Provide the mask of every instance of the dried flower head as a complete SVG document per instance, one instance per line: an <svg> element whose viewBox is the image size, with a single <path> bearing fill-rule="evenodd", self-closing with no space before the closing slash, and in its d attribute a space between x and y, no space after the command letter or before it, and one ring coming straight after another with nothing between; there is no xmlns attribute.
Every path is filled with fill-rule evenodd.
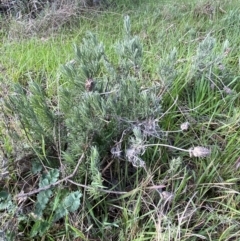
<svg viewBox="0 0 240 241"><path fill-rule="evenodd" d="M211 153L210 149L204 147L198 146L190 149L189 150L190 157L206 157L210 155Z"/></svg>
<svg viewBox="0 0 240 241"><path fill-rule="evenodd" d="M226 86L224 86L223 91L227 94L233 94L233 90L229 88Z"/></svg>
<svg viewBox="0 0 240 241"><path fill-rule="evenodd" d="M153 136L161 137L160 136L160 129L158 124L158 120L156 119L150 118L144 121L145 122L140 123L140 126L142 126L142 133L144 137Z"/></svg>
<svg viewBox="0 0 240 241"><path fill-rule="evenodd" d="M92 91L94 86L94 83L93 79L87 79L85 83L85 87L87 91Z"/></svg>
<svg viewBox="0 0 240 241"><path fill-rule="evenodd" d="M131 162L134 167L143 167L145 166L145 162L137 155L141 154L138 152L140 151L133 148L130 148L126 150L126 155L127 161Z"/></svg>
<svg viewBox="0 0 240 241"><path fill-rule="evenodd" d="M182 131L187 131L189 129L190 123L189 122L185 122L181 124L180 127Z"/></svg>
<svg viewBox="0 0 240 241"><path fill-rule="evenodd" d="M172 192L164 191L160 193L163 200L167 202L171 202L173 199L174 198L174 194Z"/></svg>
<svg viewBox="0 0 240 241"><path fill-rule="evenodd" d="M117 145L111 148L111 153L113 156L114 157L120 158L122 154L120 143L117 144Z"/></svg>

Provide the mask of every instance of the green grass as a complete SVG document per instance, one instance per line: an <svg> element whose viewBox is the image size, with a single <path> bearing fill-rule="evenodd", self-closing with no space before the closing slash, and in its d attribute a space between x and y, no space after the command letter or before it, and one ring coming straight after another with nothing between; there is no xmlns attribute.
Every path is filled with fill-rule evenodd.
<svg viewBox="0 0 240 241"><path fill-rule="evenodd" d="M61 66L74 58L73 44L79 45L86 32L91 31L105 44L106 52L113 62L117 62L112 45L123 37L123 17L128 14L131 20L132 34L140 37L144 48L143 71L140 76L146 81L146 86L152 83L159 83L163 85L162 106L164 114L158 123L165 134L165 139L157 141L159 145L164 141L169 145L185 149L197 146L211 147L212 155L206 158L190 158L188 154L171 148L153 146L145 152L143 158L146 162L146 168L134 168L126 162L122 163L107 159L110 168L106 168L111 178L106 182L116 181L115 185L127 194L108 193L95 199L86 199L89 190L82 188L83 197L78 212L71 214L62 221L53 225L44 236L45 240L80 240L161 241L240 240L240 218L239 203L240 199L239 176L240 172L236 165L240 155L240 138L239 125L240 121L239 94L240 89L239 74L239 39L240 9L238 1L196 1L184 0L179 2L150 0L145 3L123 5L117 10L110 9L105 12L84 16L70 28L65 26L59 32L46 35L40 32L38 37L21 35L16 38L2 32L0 50L0 77L3 92L5 85L9 86L17 82L26 85L28 81L33 80L44 84L48 94L52 98L56 97L59 78L64 82L61 72ZM213 52L209 51L209 55L220 56L225 41L228 40L229 44L222 61L225 69L216 76L212 75L208 78L194 73L194 63L199 45L208 35L215 39L215 46ZM6 151L13 161L12 152L15 143L8 140L13 137L6 137L10 132L5 120L2 116L1 127L2 156ZM24 234L24 240L31 240L28 235L32 222L29 214L15 229ZM22 188L12 184L17 171L13 171L6 184L0 179L0 183L14 195ZM180 131L180 125L186 121L190 122L190 129L185 132ZM12 216L2 212L2 220L10 223ZM228 95L223 88L228 87L234 92ZM206 11L209 4L213 9L213 13ZM176 48L175 59L170 53ZM159 185L165 186L162 190L156 187ZM169 67L170 71L161 72ZM17 28L14 24L8 28ZM164 195L173 195L169 199ZM213 81L215 88L210 86ZM30 198L30 203L36 202ZM42 240L38 236L36 240Z"/></svg>

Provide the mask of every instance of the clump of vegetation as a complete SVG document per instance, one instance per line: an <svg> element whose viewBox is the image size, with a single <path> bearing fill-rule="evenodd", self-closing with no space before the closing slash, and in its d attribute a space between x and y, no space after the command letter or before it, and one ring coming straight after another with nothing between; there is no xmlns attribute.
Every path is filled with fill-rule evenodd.
<svg viewBox="0 0 240 241"><path fill-rule="evenodd" d="M236 20L236 16L230 11L232 17L228 16L228 4L212 3L204 3L193 6L189 3L163 5L164 13L156 11L156 1L137 8L131 15L131 26L129 14L124 16L123 31L111 29L114 35L114 44L106 35L89 31L81 35L81 44L74 44L74 58L61 66L61 71L51 76L46 74L45 80L29 71L27 80L16 83L3 81L2 108L0 131L1 137L2 175L0 182L4 184L0 191L1 235L7 240L56 240L60 238L65 240L179 240L238 239L240 235L238 207L239 195L239 151L236 147L239 143L238 125L239 119L239 88L234 49L236 39L231 39L231 34L223 34L220 22L229 23ZM2 73L3 79L11 78L10 72ZM159 21L167 28L154 28ZM207 5L211 10L210 14L204 10ZM139 21L139 14L143 15L144 21ZM183 20L179 20L176 8ZM133 22L142 23L141 28ZM44 40L42 44L46 45L49 40Z"/></svg>
<svg viewBox="0 0 240 241"><path fill-rule="evenodd" d="M98 12L113 6L114 1L104 0L41 0L37 1L33 0L24 0L18 1L4 1L0 2L0 12L1 16L8 25L8 34L11 39L19 38L36 35L36 36L40 35L45 36L49 35L51 33L60 31L63 28L70 25L74 25L74 23L78 22L81 16L87 16L88 18L92 15L97 15Z"/></svg>

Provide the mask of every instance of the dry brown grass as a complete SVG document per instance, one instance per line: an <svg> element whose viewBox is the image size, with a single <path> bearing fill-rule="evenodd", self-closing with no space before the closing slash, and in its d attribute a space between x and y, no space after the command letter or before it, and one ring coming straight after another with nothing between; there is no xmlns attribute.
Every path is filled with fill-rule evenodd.
<svg viewBox="0 0 240 241"><path fill-rule="evenodd" d="M57 0L50 5L46 5L45 8L37 13L35 18L33 18L29 15L22 15L20 11L17 17L14 16L9 18L9 28L8 35L9 39L16 39L38 35L45 36L58 31L62 27L73 23L81 16L87 11L93 12L94 10L93 8L89 9L89 1L85 0L78 1L76 0L73 1L69 0Z"/></svg>

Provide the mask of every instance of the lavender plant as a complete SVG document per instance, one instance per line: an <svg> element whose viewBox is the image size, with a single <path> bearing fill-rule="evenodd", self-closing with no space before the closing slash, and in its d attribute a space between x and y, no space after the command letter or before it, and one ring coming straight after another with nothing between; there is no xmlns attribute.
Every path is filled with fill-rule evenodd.
<svg viewBox="0 0 240 241"><path fill-rule="evenodd" d="M229 42L226 38L222 45L222 49L216 49L216 39L209 34L203 39L203 41L199 43L196 53L196 55L193 61L192 68L192 75L194 80L199 79L206 79L209 83L212 89L217 89L225 92L229 95L232 91L228 86L231 80L231 74L226 65L225 64L225 58L229 53L230 49Z"/></svg>
<svg viewBox="0 0 240 241"><path fill-rule="evenodd" d="M118 66L114 66L105 53L103 44L98 42L93 34L87 34L87 42L85 38L81 46L75 48L76 58L75 64L70 66L64 66L64 72L68 81L63 87L61 93L61 107L65 115L68 132L68 137L69 151L75 154L79 153L79 148L85 146L87 142L91 146L96 145L100 154L109 150L114 140L120 139L124 131L128 134L132 133L135 125L141 124L144 131L148 134L159 131L157 121L162 112L161 107L160 85L155 85L144 88L144 79L140 77L142 56L142 45L137 37L130 34L130 21L128 15L124 20L125 38L117 43L116 52L119 59ZM152 120L152 126L146 122Z"/></svg>

